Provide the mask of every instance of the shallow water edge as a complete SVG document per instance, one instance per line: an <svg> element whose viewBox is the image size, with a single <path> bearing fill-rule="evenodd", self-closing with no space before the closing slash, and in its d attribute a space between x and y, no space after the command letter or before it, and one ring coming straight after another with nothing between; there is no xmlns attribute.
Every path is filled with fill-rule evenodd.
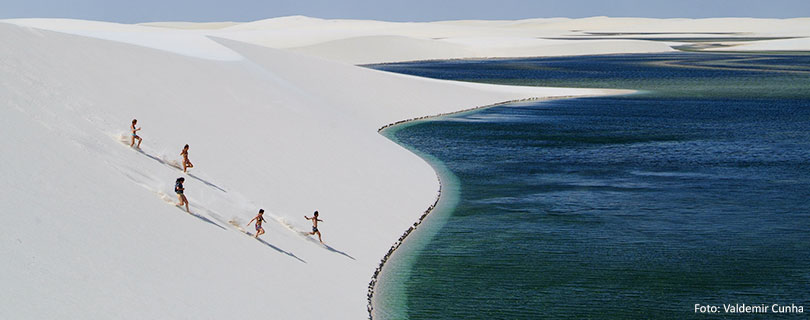
<svg viewBox="0 0 810 320"><path fill-rule="evenodd" d="M458 203L461 186L458 179L447 167L442 161L432 155L426 154L400 142L394 134L399 131L422 122L449 116L455 116L478 111L489 108L520 102L544 101L600 96L635 94L641 92L636 90L627 90L631 93L571 96L572 95L540 97L512 100L445 113L403 120L388 124L378 129L380 134L417 155L433 168L439 183L436 199L410 227L404 232L383 257L375 270L369 283L367 296L368 300L367 310L369 314L369 319L388 319L405 313L406 299L405 290L400 283L388 283L381 281L387 273L393 273L406 274L410 269L416 254L408 254L420 251L444 225ZM380 283L385 283L386 296L381 298L378 293ZM430 223L422 224L429 219Z"/></svg>

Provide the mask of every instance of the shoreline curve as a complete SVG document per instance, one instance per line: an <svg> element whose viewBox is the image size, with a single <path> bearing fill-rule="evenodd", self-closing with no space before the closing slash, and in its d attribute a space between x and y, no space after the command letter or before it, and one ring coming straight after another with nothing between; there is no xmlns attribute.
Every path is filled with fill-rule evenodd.
<svg viewBox="0 0 810 320"><path fill-rule="evenodd" d="M368 316L369 320L374 319L374 304L373 299L380 274L391 255L398 249L411 233L417 229L421 224L434 210L440 201L443 188L443 182L440 174L435 169L431 164L439 184L439 189L435 200L422 214L394 243L383 257L375 270L369 283L367 297L368 302L367 306ZM539 101L545 101L602 96L619 95L630 94L640 92L633 90L615 90L617 93L609 93L585 95L570 95L537 97L511 100L449 112L425 116L402 120L387 124L379 128L376 132L380 133L389 128L402 124L453 115L520 102ZM420 156L420 158L427 162L428 161Z"/></svg>

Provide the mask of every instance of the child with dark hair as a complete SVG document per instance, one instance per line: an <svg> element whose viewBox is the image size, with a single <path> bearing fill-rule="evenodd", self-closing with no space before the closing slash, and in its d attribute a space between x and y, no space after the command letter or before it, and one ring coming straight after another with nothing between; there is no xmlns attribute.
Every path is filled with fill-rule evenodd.
<svg viewBox="0 0 810 320"><path fill-rule="evenodd" d="M176 180L175 191L178 196L178 199L181 201L175 205L182 207L184 205L185 205L186 211L190 213L188 200L184 194L184 188L183 184L185 179L181 177Z"/></svg>
<svg viewBox="0 0 810 320"><path fill-rule="evenodd" d="M183 156L183 164L182 162L183 168L183 172L185 173L187 169L188 168L192 168L194 167L192 163L190 161L188 157L189 144L186 144L180 154L181 155Z"/></svg>
<svg viewBox="0 0 810 320"><path fill-rule="evenodd" d="M256 222L255 227L256 231L256 235L253 237L257 239L259 238L257 237L265 233L264 228L263 230L262 223L265 222L265 221L263 217L264 210L260 209L257 216L250 220L246 226L253 222L255 220Z"/></svg>
<svg viewBox="0 0 810 320"><path fill-rule="evenodd" d="M323 222L323 220L318 219L319 213L318 211L315 211L313 217L309 218L311 217L304 216L306 220L311 220L313 224L312 230L313 231L308 234L311 235L317 234L321 243L323 243L322 239L321 238L321 234L318 228L318 222Z"/></svg>

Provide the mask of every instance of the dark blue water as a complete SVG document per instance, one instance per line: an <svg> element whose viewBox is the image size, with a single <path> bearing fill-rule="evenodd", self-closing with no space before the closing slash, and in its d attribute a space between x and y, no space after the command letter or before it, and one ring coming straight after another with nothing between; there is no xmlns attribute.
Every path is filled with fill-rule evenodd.
<svg viewBox="0 0 810 320"><path fill-rule="evenodd" d="M462 60L442 62L422 62L376 65L375 69L435 78L490 83L544 86L615 88L652 90L658 98L664 96L702 98L792 98L807 99L810 95L807 91L810 72L810 56L766 55L751 55L678 53L672 54L645 54L523 59L481 60Z"/></svg>
<svg viewBox="0 0 810 320"><path fill-rule="evenodd" d="M437 62L376 66L381 69L439 78L526 84L643 89L645 93L625 96L563 100L506 105L475 112L414 123L387 132L392 138L444 165L453 177L458 199L434 222L434 231L416 235L407 257L395 257L386 273L381 290L381 318L439 319L627 319L740 318L733 314L702 315L694 313L694 305L749 304L810 306L810 80L810 56L664 54L483 61ZM754 318L777 316L771 312Z"/></svg>

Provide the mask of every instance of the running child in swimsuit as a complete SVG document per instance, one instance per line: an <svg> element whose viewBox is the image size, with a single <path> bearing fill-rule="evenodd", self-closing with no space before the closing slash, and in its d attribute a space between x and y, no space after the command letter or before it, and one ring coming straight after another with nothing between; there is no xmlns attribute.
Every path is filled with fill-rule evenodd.
<svg viewBox="0 0 810 320"><path fill-rule="evenodd" d="M255 227L256 231L256 235L253 237L257 239L259 238L257 237L265 233L264 228L263 230L262 223L265 222L265 221L263 217L264 210L260 209L257 216L250 220L246 226L247 226L255 220L256 222Z"/></svg>
<svg viewBox="0 0 810 320"><path fill-rule="evenodd" d="M180 154L181 155L183 156L183 172L185 173L188 167L189 168L193 168L194 166L193 165L188 158L188 152L189 146L190 145L186 144Z"/></svg>
<svg viewBox="0 0 810 320"><path fill-rule="evenodd" d="M185 178L181 177L176 180L175 191L177 193L179 201L181 202L176 204L176 205L181 207L185 205L186 210L189 214L190 213L188 200L184 194L184 189L183 182L184 184L184 179Z"/></svg>
<svg viewBox="0 0 810 320"><path fill-rule="evenodd" d="M306 220L311 220L313 224L312 230L313 231L308 234L311 235L317 234L321 243L323 243L322 239L321 238L321 234L318 228L318 221L323 222L323 220L318 219L319 214L318 211L314 211L314 216L310 218L311 217L304 216Z"/></svg>
<svg viewBox="0 0 810 320"><path fill-rule="evenodd" d="M131 143L130 147L132 147L135 143L136 138L138 141L138 143L136 148L140 148L140 145L142 141L142 138L137 135L137 131L141 131L141 128L136 128L137 120L138 119L134 119L132 120L131 129Z"/></svg>

